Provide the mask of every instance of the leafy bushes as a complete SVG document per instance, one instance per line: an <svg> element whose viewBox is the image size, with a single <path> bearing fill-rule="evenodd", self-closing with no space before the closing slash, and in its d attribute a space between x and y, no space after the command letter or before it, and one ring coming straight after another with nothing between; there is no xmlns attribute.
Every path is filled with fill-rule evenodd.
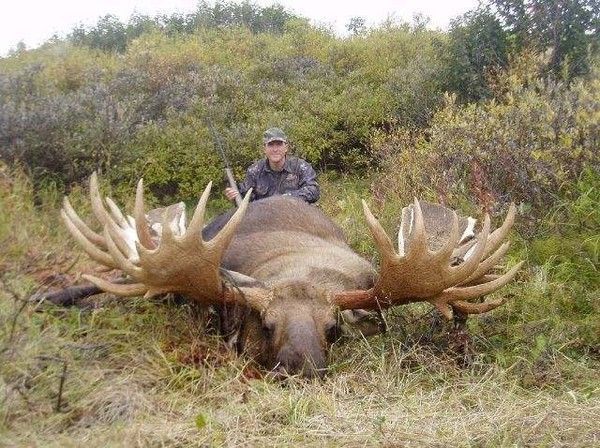
<svg viewBox="0 0 600 448"><path fill-rule="evenodd" d="M593 58L600 48L599 32L600 10L597 0L572 0L566 1L552 0L488 0L495 10L497 18L501 20L514 46L518 49L528 49L547 54L548 58L544 65L545 72L569 79L590 73L593 65Z"/></svg>
<svg viewBox="0 0 600 448"><path fill-rule="evenodd" d="M65 186L78 183L96 169L114 184L132 184L141 174L156 196L184 199L197 193L196 186L219 176L221 163L216 156L207 123L210 119L224 140L238 176L250 162L260 156L262 130L275 124L287 129L296 152L319 167L353 171L373 165L369 141L374 128L384 126L396 116L399 123L426 125L440 97L436 49L442 41L439 33L414 29L407 25L388 26L348 39L335 38L329 31L314 27L301 20L288 20L280 33L254 33L252 28L199 28L192 34L168 35L162 30L149 31L130 41L121 55L62 44L18 55L0 62L0 155L3 161L22 164L36 179L49 178Z"/></svg>
<svg viewBox="0 0 600 448"><path fill-rule="evenodd" d="M81 26L74 28L68 38L71 43L105 51L124 52L132 41L146 33L157 31L170 35L192 34L200 28L244 27L255 33L282 33L285 27L286 22L297 17L278 5L263 7L247 2L237 3L218 1L211 5L204 1L199 1L195 12L187 14L160 15L153 18L143 15L133 15L127 23L121 22L117 17L110 15L100 18L95 26L88 28Z"/></svg>
<svg viewBox="0 0 600 448"><path fill-rule="evenodd" d="M561 200L551 212L546 215L538 231L539 236L531 243L531 257L533 262L540 265L547 265L550 277L557 282L567 283L576 280L583 288L581 292L600 288L600 235L598 231L600 224L600 174L597 170L586 169L575 183L565 193L566 199Z"/></svg>
<svg viewBox="0 0 600 448"><path fill-rule="evenodd" d="M456 92L462 101L476 101L483 98L490 98L493 94L489 81L493 75L508 66L508 36L497 17L487 8L482 8L468 13L454 21L449 32L449 43L447 52L440 56L446 60L447 74L445 78L444 86L448 91Z"/></svg>
<svg viewBox="0 0 600 448"><path fill-rule="evenodd" d="M551 80L536 78L529 61L517 66L500 79L496 87L498 99L462 106L457 104L454 96L447 96L445 105L434 117L427 133L409 133L401 129L387 138L374 139L375 148L390 169L385 172L385 184L392 188L403 186L402 194L405 198L417 194L433 195L444 201L452 203L463 201L465 197L486 207L511 201L533 208L534 215L539 216L558 198L561 189L577 180L587 165L596 170L600 167L598 113L600 101L600 79L597 72L588 80L578 80L570 86Z"/></svg>
<svg viewBox="0 0 600 448"><path fill-rule="evenodd" d="M214 152L209 120L222 136L238 177L247 165L259 156L262 130L275 125L285 128L292 140L294 151L324 171L360 172L380 166L385 180L406 195L436 196L450 202L472 195L485 205L515 200L539 209L553 199L558 189L577 178L586 164L597 164L598 130L598 72L568 84L546 77L548 63L530 56L513 57L511 72L505 73L512 36L498 13L486 8L467 14L446 34L415 25L389 23L342 39L279 8L263 8L249 4L201 4L195 16L153 19L134 17L129 25L102 19L94 30L82 31L83 41L53 42L36 51L23 51L0 62L0 160L26 167L36 183L49 179L65 188L86 178L92 170L101 170L112 185L131 185L141 175L157 197L185 199L209 179L219 177L221 163ZM464 106L462 101L488 99ZM384 182L377 193L386 197Z"/></svg>

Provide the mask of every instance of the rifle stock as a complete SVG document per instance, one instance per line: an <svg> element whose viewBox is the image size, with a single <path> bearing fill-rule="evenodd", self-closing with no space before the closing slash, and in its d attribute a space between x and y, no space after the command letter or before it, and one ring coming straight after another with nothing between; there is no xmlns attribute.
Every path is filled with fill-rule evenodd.
<svg viewBox="0 0 600 448"><path fill-rule="evenodd" d="M218 154L220 155L224 165L224 169L229 185L236 193L235 202L237 207L241 206L242 199L241 197L231 169L230 164L227 158L219 135L215 129L211 120L210 117L206 117L206 121L212 135L214 147Z"/></svg>
<svg viewBox="0 0 600 448"><path fill-rule="evenodd" d="M236 193L235 202L237 207L239 207L242 201L241 195L240 194L236 183L231 168L227 167L226 166L225 171L230 188L232 188Z"/></svg>

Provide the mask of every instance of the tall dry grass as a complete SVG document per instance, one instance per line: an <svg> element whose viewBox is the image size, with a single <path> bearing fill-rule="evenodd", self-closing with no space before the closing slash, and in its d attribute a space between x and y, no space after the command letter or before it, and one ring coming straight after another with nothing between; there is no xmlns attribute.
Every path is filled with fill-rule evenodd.
<svg viewBox="0 0 600 448"><path fill-rule="evenodd" d="M235 356L203 328L203 322L194 306L159 300L119 299L106 295L88 300L83 308L65 308L26 302L33 294L62 281L73 281L80 270L91 268L66 237L56 214L60 199L51 190L36 206L27 178L4 170L0 187L0 263L3 267L0 288L0 446L505 446L595 446L600 440L600 379L597 346L580 334L586 327L580 322L590 310L571 310L572 323L561 327L548 316L541 318L533 308L552 297L547 290L559 287L548 264L532 265L509 290L513 300L503 308L472 322L476 354L468 367L461 367L441 344L444 328L433 331L430 312L423 306L407 307L388 314L389 333L368 339L351 334L332 348L329 376L323 381L310 382L293 379L283 385L263 378L260 371L247 358ZM356 217L357 198L366 195L371 182L329 177L322 179L327 191L321 205L349 232L351 241L363 254L371 253L364 227ZM52 275L66 271L67 280ZM74 201L83 202L76 192ZM544 303L545 311L554 309Z"/></svg>

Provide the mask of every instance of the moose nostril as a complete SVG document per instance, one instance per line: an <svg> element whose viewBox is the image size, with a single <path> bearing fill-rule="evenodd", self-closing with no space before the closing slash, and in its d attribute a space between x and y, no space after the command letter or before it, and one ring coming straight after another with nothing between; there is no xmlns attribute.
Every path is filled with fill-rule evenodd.
<svg viewBox="0 0 600 448"><path fill-rule="evenodd" d="M325 374L325 369L319 369L314 367L314 365L310 364L305 364L303 369L302 371L302 375L303 377L311 380L314 379L323 379Z"/></svg>
<svg viewBox="0 0 600 448"><path fill-rule="evenodd" d="M324 361L316 362L310 357L300 353L285 352L280 354L278 358L278 363L271 371L274 376L280 379L296 375L300 375L305 378L310 379L321 379L325 376L326 370Z"/></svg>
<svg viewBox="0 0 600 448"><path fill-rule="evenodd" d="M269 377L273 379L273 380L282 381L286 380L290 375L287 369L280 363L279 363L273 368L272 368L268 375Z"/></svg>

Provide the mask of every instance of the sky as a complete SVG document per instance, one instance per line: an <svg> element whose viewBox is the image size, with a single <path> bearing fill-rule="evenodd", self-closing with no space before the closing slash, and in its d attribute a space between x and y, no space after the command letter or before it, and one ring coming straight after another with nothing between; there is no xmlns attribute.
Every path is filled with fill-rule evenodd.
<svg viewBox="0 0 600 448"><path fill-rule="evenodd" d="M63 37L77 24L94 25L100 16L111 14L126 22L133 13L145 14L153 16L159 13L192 12L197 4L197 0L172 0L166 1L152 0L14 0L5 2L0 15L0 56L3 56L20 41L24 42L27 48L34 48L55 34ZM307 17L316 23L331 25L336 32L343 33L350 18L359 16L365 18L368 26L377 25L389 17L410 21L416 13L420 13L430 18L430 27L446 29L451 19L467 11L476 7L478 0L363 0L359 1L353 0L255 0L251 3L267 6L277 2L297 14Z"/></svg>

